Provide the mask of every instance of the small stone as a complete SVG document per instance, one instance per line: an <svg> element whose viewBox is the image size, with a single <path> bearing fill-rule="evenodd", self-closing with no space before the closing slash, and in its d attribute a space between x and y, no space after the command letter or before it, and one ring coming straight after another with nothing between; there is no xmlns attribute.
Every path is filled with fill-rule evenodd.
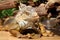
<svg viewBox="0 0 60 40"><path fill-rule="evenodd" d="M49 36L50 37L54 36L54 34L52 33L50 33Z"/></svg>
<svg viewBox="0 0 60 40"><path fill-rule="evenodd" d="M31 38L31 34L28 33L27 36L29 38Z"/></svg>
<svg viewBox="0 0 60 40"><path fill-rule="evenodd" d="M31 38L36 39L41 37L41 35L39 34L35 34L31 36L33 37Z"/></svg>
<svg viewBox="0 0 60 40"><path fill-rule="evenodd" d="M46 30L47 34L50 34L52 32L50 30Z"/></svg>
<svg viewBox="0 0 60 40"><path fill-rule="evenodd" d="M49 35L46 33L41 34L45 37L47 37Z"/></svg>

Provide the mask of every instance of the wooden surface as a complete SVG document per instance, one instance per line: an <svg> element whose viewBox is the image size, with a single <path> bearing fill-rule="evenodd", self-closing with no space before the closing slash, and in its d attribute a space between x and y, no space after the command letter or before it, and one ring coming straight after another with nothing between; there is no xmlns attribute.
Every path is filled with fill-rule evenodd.
<svg viewBox="0 0 60 40"><path fill-rule="evenodd" d="M59 36L51 37L42 37L38 39L24 39L18 38L11 36L12 35L8 32L2 31L0 31L0 40L60 40L60 37Z"/></svg>
<svg viewBox="0 0 60 40"><path fill-rule="evenodd" d="M15 0L10 0L12 1L8 0L2 0L4 1L0 1L0 10L8 9L11 8L15 8L17 3L17 1Z"/></svg>

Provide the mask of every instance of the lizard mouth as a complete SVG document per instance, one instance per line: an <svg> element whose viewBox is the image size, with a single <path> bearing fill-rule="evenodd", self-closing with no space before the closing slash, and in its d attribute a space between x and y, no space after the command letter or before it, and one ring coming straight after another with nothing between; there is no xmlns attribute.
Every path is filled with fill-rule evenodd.
<svg viewBox="0 0 60 40"><path fill-rule="evenodd" d="M21 34L25 35L29 33L29 34L36 33L34 34L39 34L39 31L37 29L33 29L31 28L29 29L25 29L20 32Z"/></svg>

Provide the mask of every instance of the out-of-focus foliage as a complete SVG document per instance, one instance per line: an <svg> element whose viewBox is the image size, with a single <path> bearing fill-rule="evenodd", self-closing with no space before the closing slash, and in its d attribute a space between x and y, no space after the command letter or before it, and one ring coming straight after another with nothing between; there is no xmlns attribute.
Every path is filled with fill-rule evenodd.
<svg viewBox="0 0 60 40"><path fill-rule="evenodd" d="M22 3L26 3L30 0L18 0L21 1ZM38 0L31 0L34 2L40 1Z"/></svg>
<svg viewBox="0 0 60 40"><path fill-rule="evenodd" d="M4 1L2 0L0 0L0 1Z"/></svg>
<svg viewBox="0 0 60 40"><path fill-rule="evenodd" d="M41 2L46 2L48 0L31 0L34 2L40 1ZM20 2L25 3L30 0L19 0Z"/></svg>
<svg viewBox="0 0 60 40"><path fill-rule="evenodd" d="M33 0L33 2L36 2L40 0L38 0Z"/></svg>
<svg viewBox="0 0 60 40"><path fill-rule="evenodd" d="M26 3L29 1L27 0L18 0L19 2Z"/></svg>
<svg viewBox="0 0 60 40"><path fill-rule="evenodd" d="M8 16L12 16L14 11L17 9L15 8L11 8L13 9L1 10L0 13L0 18L2 18Z"/></svg>

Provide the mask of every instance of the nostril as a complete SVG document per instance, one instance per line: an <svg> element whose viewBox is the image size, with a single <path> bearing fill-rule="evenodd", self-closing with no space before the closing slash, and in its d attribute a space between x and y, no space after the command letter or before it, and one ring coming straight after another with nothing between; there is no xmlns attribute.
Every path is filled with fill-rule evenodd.
<svg viewBox="0 0 60 40"><path fill-rule="evenodd" d="M54 8L49 8L47 13L51 13L52 16L50 16L56 18L57 17L59 12L57 10L56 12L56 7L52 7Z"/></svg>
<svg viewBox="0 0 60 40"><path fill-rule="evenodd" d="M60 4L59 3L55 3L54 6L59 6Z"/></svg>

